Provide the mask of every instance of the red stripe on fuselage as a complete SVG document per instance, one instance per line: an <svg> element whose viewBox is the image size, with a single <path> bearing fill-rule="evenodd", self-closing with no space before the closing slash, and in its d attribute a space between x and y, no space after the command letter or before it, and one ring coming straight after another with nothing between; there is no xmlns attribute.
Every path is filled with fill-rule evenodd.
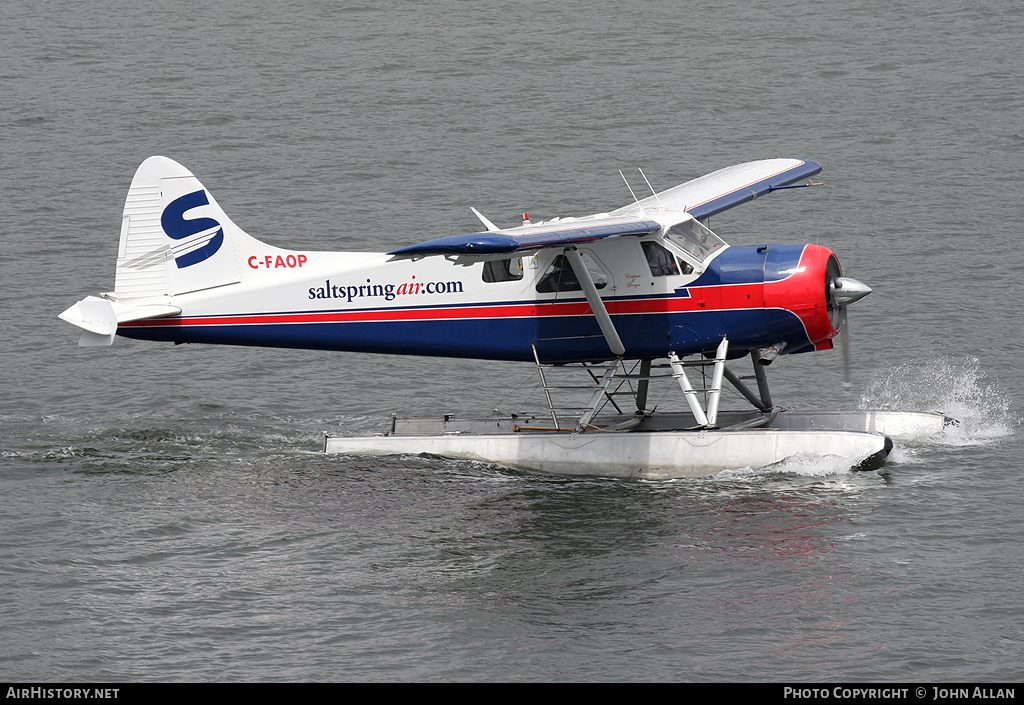
<svg viewBox="0 0 1024 705"><path fill-rule="evenodd" d="M293 312L266 314L247 314L150 319L122 323L121 327L158 327L311 324L476 319L495 319L592 315L589 304L585 301L573 302L541 302L525 304L507 304L472 306L457 306L417 309L380 309L353 311ZM764 307L760 284L702 287L690 290L690 296L664 296L638 300L607 301L606 306L611 314L651 314L757 308Z"/></svg>

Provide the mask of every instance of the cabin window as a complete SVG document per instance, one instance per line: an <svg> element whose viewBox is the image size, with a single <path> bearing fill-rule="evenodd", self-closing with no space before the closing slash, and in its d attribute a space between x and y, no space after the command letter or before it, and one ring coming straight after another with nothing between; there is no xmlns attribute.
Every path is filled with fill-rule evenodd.
<svg viewBox="0 0 1024 705"><path fill-rule="evenodd" d="M536 291L540 293L548 293L566 291L580 291L582 288L570 263L565 255L557 255L536 286ZM584 263L594 282L596 288L601 289L607 287L608 279L606 274L591 256L585 252L581 252Z"/></svg>
<svg viewBox="0 0 1024 705"><path fill-rule="evenodd" d="M666 238L680 247L686 252L702 261L726 244L709 229L696 220L690 219L674 226L667 231Z"/></svg>
<svg viewBox="0 0 1024 705"><path fill-rule="evenodd" d="M676 259L672 253L659 243L651 241L641 243L652 276L666 276L692 273L692 266L685 262L682 263L681 269Z"/></svg>
<svg viewBox="0 0 1024 705"><path fill-rule="evenodd" d="M491 283L521 280L523 277L523 265L522 258L507 259L488 261L484 263L482 278L484 282Z"/></svg>

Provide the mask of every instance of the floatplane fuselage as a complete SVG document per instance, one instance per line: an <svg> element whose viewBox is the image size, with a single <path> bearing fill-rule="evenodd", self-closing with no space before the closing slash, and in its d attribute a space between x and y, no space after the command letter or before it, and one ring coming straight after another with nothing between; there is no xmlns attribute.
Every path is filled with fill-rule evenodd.
<svg viewBox="0 0 1024 705"><path fill-rule="evenodd" d="M783 355L830 349L845 320L846 307L871 292L864 284L844 276L835 253L817 244L729 246L707 227L709 217L771 191L801 186L821 169L816 162L793 159L771 159L729 167L607 213L499 228L477 212L487 230L432 240L385 253L294 251L267 245L236 227L193 174L168 158L152 156L137 170L125 205L113 292L84 299L60 315L82 329L81 346L109 345L116 335L143 340L312 349L532 362L538 366L551 411L547 427L510 423L499 429L499 443L473 425L402 435L396 426L377 440L328 437L324 449L342 452L434 452L560 472L669 476L775 462L795 452L817 453L823 447L811 421L790 430L767 427L779 416L768 394L762 366ZM543 369L574 364L605 365L590 403L563 429ZM693 416L663 429L644 405L651 361L664 361L685 395ZM717 399L723 377L740 387L763 421L742 420L742 425L762 425L751 438L718 429ZM874 420L857 416L829 430L861 435L855 455L878 458L892 446ZM611 397L610 387L632 379L638 423L599 423L598 412ZM784 435L786 450L731 451L709 463L711 452L679 452L697 438L691 431L718 434L725 445L778 447ZM581 448L592 446L604 430L605 445L662 446L658 461L646 461L630 450L617 462L604 451L591 458ZM748 390L724 367L725 359L753 358L759 391ZM698 392L689 385L685 367L711 364L718 387ZM588 438L572 451L565 451L566 436ZM626 373L627 360L640 361L643 373ZM496 442L511 449L487 453ZM602 472L607 462L622 468Z"/></svg>

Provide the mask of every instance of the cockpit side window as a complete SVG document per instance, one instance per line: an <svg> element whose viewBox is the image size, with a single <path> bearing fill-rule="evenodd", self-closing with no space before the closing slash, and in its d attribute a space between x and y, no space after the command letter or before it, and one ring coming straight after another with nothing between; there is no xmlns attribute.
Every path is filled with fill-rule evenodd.
<svg viewBox="0 0 1024 705"><path fill-rule="evenodd" d="M523 265L522 258L507 259L488 261L484 263L482 278L484 282L488 283L514 281L523 279Z"/></svg>
<svg viewBox="0 0 1024 705"><path fill-rule="evenodd" d="M673 226L669 229L666 236L670 241L681 248L687 253L693 256L699 261L703 261L725 244L722 240L709 229L696 220L690 219Z"/></svg>
<svg viewBox="0 0 1024 705"><path fill-rule="evenodd" d="M652 276L666 276L692 273L692 266L686 262L682 262L682 271L673 254L658 242L646 241L641 243Z"/></svg>
<svg viewBox="0 0 1024 705"><path fill-rule="evenodd" d="M536 285L536 291L542 293L548 293L566 291L581 291L582 287L567 258L563 255L557 255ZM582 252L581 254L585 265L592 278L597 289L605 288L608 282L607 275L588 253Z"/></svg>

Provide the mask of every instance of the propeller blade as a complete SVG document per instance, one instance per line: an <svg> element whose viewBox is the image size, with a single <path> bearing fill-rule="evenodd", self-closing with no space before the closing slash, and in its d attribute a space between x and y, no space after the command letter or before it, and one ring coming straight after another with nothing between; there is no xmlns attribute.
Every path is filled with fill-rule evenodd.
<svg viewBox="0 0 1024 705"><path fill-rule="evenodd" d="M849 277L833 276L828 280L828 299L834 313L837 327L841 334L841 338L843 365L843 383L844 391L849 391L852 385L851 380L849 340L848 307L871 293L872 289L858 280Z"/></svg>
<svg viewBox="0 0 1024 705"><path fill-rule="evenodd" d="M839 309L840 328L842 337L843 382L844 390L848 391L852 388L850 366L849 333L847 308L843 307Z"/></svg>

